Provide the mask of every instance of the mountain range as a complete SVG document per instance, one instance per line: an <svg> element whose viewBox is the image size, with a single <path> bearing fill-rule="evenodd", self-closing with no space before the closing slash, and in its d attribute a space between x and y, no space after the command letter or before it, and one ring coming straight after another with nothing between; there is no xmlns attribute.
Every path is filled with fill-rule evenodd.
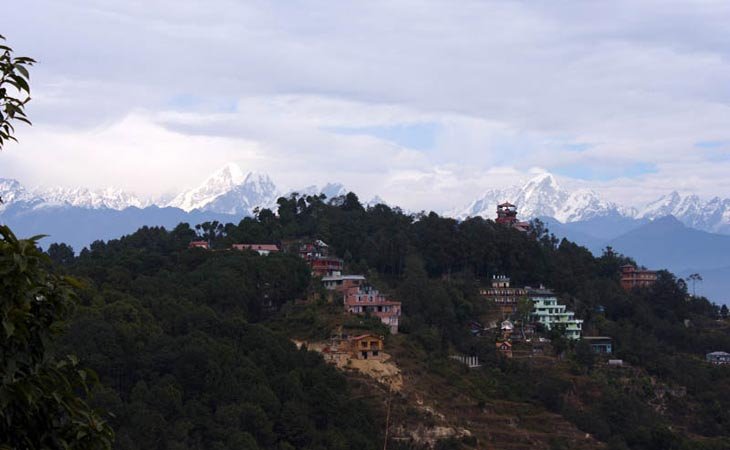
<svg viewBox="0 0 730 450"><path fill-rule="evenodd" d="M717 233L730 234L730 198L722 199L717 196L705 202L696 195L682 195L675 191L661 197L641 207L619 205L601 198L597 193L588 189L567 190L560 186L554 176L546 172L536 176L521 186L512 186L504 189L488 190L483 195L466 206L446 212L446 215L460 219L478 216L486 218L495 218L497 204L507 201L516 205L521 218L526 219L549 217L563 223L584 222L601 218L616 218L627 219L639 225L646 221L668 216L673 216L686 225L700 230Z"/></svg>
<svg viewBox="0 0 730 450"><path fill-rule="evenodd" d="M696 288L698 293L720 302L730 303L730 199L713 198L705 202L695 195L683 196L677 192L671 192L641 207L626 207L603 199L593 191L584 189L571 191L562 188L553 176L547 173L536 176L523 185L488 191L465 207L450 211L446 214L459 219L476 216L491 218L496 217L496 205L505 201L516 204L521 219L538 218L546 224L552 234L583 245L598 256L608 246L635 259L639 264L656 269L668 269L682 278L694 273L702 274L703 280Z"/></svg>
<svg viewBox="0 0 730 450"><path fill-rule="evenodd" d="M553 175L543 172L521 185L487 191L466 206L442 213L461 220L476 216L495 218L497 204L508 201L516 205L521 219L539 218L545 222L552 233L583 245L596 254L609 245L645 265L655 268L666 268L681 275L699 271L706 277L700 292L722 300L730 299L730 232L730 199L715 198L705 201L696 196L672 192L640 207L623 206L604 199L590 189L569 190L560 186ZM244 172L237 164L227 164L197 186L166 200L145 199L119 189L92 190L80 187L76 188L27 189L16 180L0 179L0 222L8 224L22 236L45 233L50 235L46 242L66 242L78 250L98 239L109 239L130 233L143 225L172 227L181 222L195 224L211 220L234 222L252 214L256 208L276 208L276 200L294 191L280 191L268 175L254 172ZM313 185L296 190L298 194L313 195L325 194L328 199L344 195L349 191L340 183L328 183L323 188ZM377 196L364 204L369 206L385 202Z"/></svg>

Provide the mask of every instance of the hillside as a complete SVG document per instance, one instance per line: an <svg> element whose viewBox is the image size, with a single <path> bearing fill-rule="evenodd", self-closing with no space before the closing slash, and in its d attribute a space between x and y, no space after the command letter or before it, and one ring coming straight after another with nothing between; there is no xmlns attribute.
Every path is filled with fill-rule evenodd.
<svg viewBox="0 0 730 450"><path fill-rule="evenodd" d="M650 267L665 267L674 271L680 271L690 267L709 268L727 266L730 253L730 236L713 234L689 228L672 216L667 216L655 220L609 241L609 245L621 252L628 254Z"/></svg>
<svg viewBox="0 0 730 450"><path fill-rule="evenodd" d="M206 230L213 250L187 249L197 233L184 224L169 230L147 227L121 239L99 244L75 257L60 245L48 249L59 269L79 277L86 285L78 315L64 339L63 351L72 351L99 374L103 388L96 389L95 404L113 412L118 448L380 448L388 427L389 448L504 448L719 449L728 447L730 372L703 363L705 352L730 348L728 325L717 321L717 308L700 297L687 302L687 294L671 275L663 272L654 287L626 293L617 285L618 268L629 260L613 254L595 258L585 249L566 241L558 243L547 235L528 235L478 218L459 223L436 215L410 216L382 205L365 210L352 193L333 206L315 197L282 199L277 216L268 211L220 230ZM494 321L496 308L478 294L478 287L495 274L510 274L516 284L549 285L584 322L586 332L613 337L616 355L632 367L616 371L606 367L604 360L588 357L582 347L553 334L543 356L533 358L516 343L514 359L505 359L496 354L494 334L472 335L469 323ZM327 303L322 287L298 255L285 252L268 256L227 250L233 242L265 243L317 238L325 240L351 273L363 273L384 292L403 303L403 315L399 335L387 335L379 321L345 315L339 305ZM394 393L381 381L359 371L338 371L324 363L322 357L290 342L327 340L342 325L359 332L385 333L385 348L402 377L402 388ZM454 354L476 355L483 365L472 370L449 357Z"/></svg>

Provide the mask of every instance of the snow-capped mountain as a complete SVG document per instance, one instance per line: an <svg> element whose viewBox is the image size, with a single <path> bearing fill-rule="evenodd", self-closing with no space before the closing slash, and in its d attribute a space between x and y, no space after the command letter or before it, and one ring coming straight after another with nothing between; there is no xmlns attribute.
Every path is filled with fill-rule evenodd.
<svg viewBox="0 0 730 450"><path fill-rule="evenodd" d="M39 200L39 203L44 206L71 206L92 209L97 209L104 208L118 210L122 210L131 206L142 208L150 204L149 200L143 200L133 194L117 188L107 188L99 190L91 190L87 188L74 188L58 187L45 190L35 190L32 194L33 198Z"/></svg>
<svg viewBox="0 0 730 450"><path fill-rule="evenodd" d="M531 179L521 187L515 186L500 190L489 190L481 197L463 209L452 211L446 214L459 219L477 216L493 219L496 215L496 208L497 204L507 201L516 205L521 218L528 219L539 217L552 217L561 222L571 222L578 221L615 214L621 214L619 207L613 203L601 199L594 191L582 189L571 192L564 189L559 186L554 176L548 173L543 173Z"/></svg>
<svg viewBox="0 0 730 450"><path fill-rule="evenodd" d="M30 196L23 186L16 180L10 179L0 179L0 198L2 201L0 204L0 211L6 208L10 203L28 200Z"/></svg>
<svg viewBox="0 0 730 450"><path fill-rule="evenodd" d="M279 194L272 180L266 175L253 172L245 174L237 164L229 163L212 175L199 186L193 189L183 192L174 198L167 206L176 207L187 211L198 210L229 214L248 215L257 207L271 207L275 204Z"/></svg>
<svg viewBox="0 0 730 450"><path fill-rule="evenodd" d="M211 175L199 186L164 200L145 199L119 189L110 188L99 190L76 188L27 189L15 180L0 178L0 214L13 204L28 209L71 207L86 209L108 209L121 211L130 207L144 208L148 206L173 207L189 212L196 211L240 216L251 214L256 207L276 209L276 200L282 195L287 196L295 192L303 196L325 194L328 200L346 195L348 191L342 183L329 183L321 187L313 185L298 190L280 191L268 175L252 172L244 172L236 163L229 163ZM640 208L626 207L607 201L591 190L586 189L568 190L559 185L555 177L548 173L541 173L522 185L487 191L468 206L447 212L447 216L463 219L475 216L495 218L497 204L508 201L517 206L520 219L527 220L538 217L552 218L564 224L616 218L626 221L640 223L671 215L690 227L709 232L730 234L730 198L715 198L705 201L694 195L682 195L674 191ZM384 202L378 197L364 203L365 207Z"/></svg>
<svg viewBox="0 0 730 450"><path fill-rule="evenodd" d="M553 175L544 173L531 179L522 186L515 186L500 190L489 190L481 197L464 208L448 211L445 215L461 219L478 216L492 218L496 217L496 205L505 201L516 204L520 218L526 220L538 217L549 217L563 223L581 222L606 217L619 217L641 221L652 220L671 215L675 217L687 226L709 232L730 234L730 200L717 197L704 201L696 195L683 196L675 191L639 208L621 206L603 199L593 191L586 189L569 191L560 187Z"/></svg>
<svg viewBox="0 0 730 450"><path fill-rule="evenodd" d="M296 193L302 196L313 196L323 194L329 199L345 195L349 192L342 183L328 183L320 189L318 185L310 185L303 188L289 191L286 195L290 195Z"/></svg>
<svg viewBox="0 0 730 450"><path fill-rule="evenodd" d="M107 209L122 210L131 206L142 208L149 205L150 201L142 200L135 195L120 189L112 188L97 190L91 190L87 188L75 188L59 187L47 189L37 188L30 192L16 180L8 179L0 179L0 197L4 201L0 206L0 212L10 204L22 202L35 208L59 206L69 206L90 209Z"/></svg>
<svg viewBox="0 0 730 450"><path fill-rule="evenodd" d="M670 215L675 217L688 226L706 231L726 233L730 232L730 199L713 198L708 201L703 201L696 195L683 196L675 191L648 204L637 212L636 217L651 220Z"/></svg>
<svg viewBox="0 0 730 450"><path fill-rule="evenodd" d="M292 190L284 194L279 190L268 175L254 172L245 173L236 163L229 163L212 175L199 186L193 189L181 193L166 205L179 208L188 211L196 210L207 211L225 214L247 215L252 213L255 208L267 208L276 209L276 201L281 196L296 193L303 196L324 194L329 199L348 194L346 189L342 183L329 183L320 189L317 185L311 185L302 189Z"/></svg>

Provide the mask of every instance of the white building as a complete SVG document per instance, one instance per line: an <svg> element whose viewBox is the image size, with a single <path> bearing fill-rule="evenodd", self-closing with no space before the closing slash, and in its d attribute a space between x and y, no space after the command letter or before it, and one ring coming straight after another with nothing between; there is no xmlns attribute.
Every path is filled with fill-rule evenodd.
<svg viewBox="0 0 730 450"><path fill-rule="evenodd" d="M532 318L538 323L542 324L546 329L550 330L554 326L560 324L565 325L565 336L571 339L578 339L581 337L583 320L575 318L574 312L567 310L565 305L560 305L553 292L547 289L528 289L528 296L532 300L533 304Z"/></svg>

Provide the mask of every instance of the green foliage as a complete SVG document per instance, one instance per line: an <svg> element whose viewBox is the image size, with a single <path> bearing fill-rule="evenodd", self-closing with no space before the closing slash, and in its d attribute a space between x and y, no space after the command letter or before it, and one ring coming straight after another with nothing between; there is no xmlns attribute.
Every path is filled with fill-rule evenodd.
<svg viewBox="0 0 730 450"><path fill-rule="evenodd" d="M588 342L584 340L580 340L575 347L575 358L578 363L585 369L590 372L594 366L596 362L596 357L594 352L591 346Z"/></svg>
<svg viewBox="0 0 730 450"><path fill-rule="evenodd" d="M118 448L163 448L163 443L171 448L312 448L375 448L379 429L368 404L348 402L348 391L342 377L309 353L295 350L282 335L324 339L339 325L375 330L383 326L374 318L337 319L339 305L293 303L315 290L304 262L292 254L260 256L252 252L223 251L233 242L285 242L303 237L324 239L351 269L367 273L370 280L404 305L398 342L427 367L430 375L447 379L479 403L495 397L539 405L561 415L614 448L650 449L667 448L699 448L696 440L684 437L676 428L707 437L708 449L725 439L730 418L730 374L701 361L705 352L730 347L730 340L717 315L720 308L699 297L688 300L687 289L669 273L661 272L655 286L626 293L618 282L619 267L631 261L608 248L600 258L566 240L558 241L543 227L530 235L478 218L460 222L430 214L408 215L384 205L364 209L353 195L334 199L293 196L279 199L279 216L265 209L237 224L205 226L218 251L206 252L186 249L196 232L184 223L171 231L146 227L119 240L95 243L71 261L56 247L54 260L73 274L89 280L90 289L82 294L83 307L65 342L99 373L106 388L97 393L99 403L117 414ZM489 313L490 306L478 294L479 283L495 274L509 274L517 285L550 285L593 333L613 337L616 354L643 373L633 384L605 369L585 344L565 340L559 326L550 332L553 349L567 357L548 368L496 357L493 340L471 335L468 324ZM666 409L658 412L650 403L656 399L647 374L662 383L687 389L683 398L668 397ZM483 370L457 371L447 356L454 351L477 356L485 363Z"/></svg>
<svg viewBox="0 0 730 450"><path fill-rule="evenodd" d="M277 334L262 324L277 319L277 328L292 333L287 324L316 328L315 334L330 335L309 306L292 305L292 300L305 297L310 281L309 267L297 255L286 254L259 255L254 252L188 250L186 239L194 238L185 225L169 232L160 228L144 228L122 239L93 245L64 267L88 281L82 305L65 338L65 348L73 349L96 370L105 388L95 396L99 405L114 413L118 449L212 448L217 449L262 448L339 448L368 449L377 447L380 430L367 403L352 399L343 376L314 353L298 349L282 334Z"/></svg>
<svg viewBox="0 0 730 450"><path fill-rule="evenodd" d="M8 140L17 141L14 135L15 129L12 122L18 121L30 124L25 112L25 106L30 100L29 72L28 68L36 62L32 58L24 57L14 57L12 49L3 43L6 39L0 35L0 151Z"/></svg>
<svg viewBox="0 0 730 450"><path fill-rule="evenodd" d="M62 322L69 317L74 302L76 282L70 278L57 276L48 270L48 258L36 248L37 238L18 240L6 226L0 226L0 320L2 324L0 349L0 448L42 449L46 448L93 449L111 448L113 433L104 419L78 396L78 392L87 393L96 380L93 372L80 368L76 356L56 357L51 345L61 329Z"/></svg>

